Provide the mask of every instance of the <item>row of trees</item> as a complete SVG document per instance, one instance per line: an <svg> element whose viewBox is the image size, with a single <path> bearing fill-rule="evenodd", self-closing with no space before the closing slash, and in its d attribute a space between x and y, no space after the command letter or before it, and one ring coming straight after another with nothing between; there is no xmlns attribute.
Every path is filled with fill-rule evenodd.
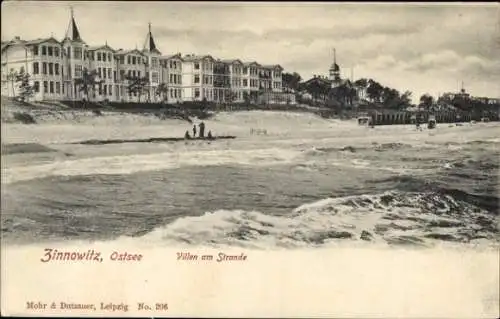
<svg viewBox="0 0 500 319"><path fill-rule="evenodd" d="M81 77L74 80L75 85L78 87L79 91L83 93L87 98L89 100L96 95L96 91L104 81L102 80L98 80L98 75L96 70L89 71L89 70L85 68L82 73ZM129 81L128 82L127 90L129 94L133 94L138 96L138 101L140 102L142 96L146 94L149 101L151 97L149 89L148 88L149 84L149 80L147 77L129 76L128 75L124 78ZM166 94L167 90L167 86L162 83L158 89L157 94L162 96Z"/></svg>
<svg viewBox="0 0 500 319"><path fill-rule="evenodd" d="M298 93L302 93L306 92L310 94L314 100L320 100L328 104L328 102L335 105L343 107L351 107L355 102L360 100L358 92L360 91L365 92L365 97L368 102L379 104L384 107L394 109L403 109L411 106L412 93L409 90L402 93L395 89L385 86L374 80L362 78L352 82L350 80L344 81L338 86L334 88L331 87L331 83L325 79L320 78L316 81L303 82L301 76L296 73L283 73L283 85L287 90Z"/></svg>

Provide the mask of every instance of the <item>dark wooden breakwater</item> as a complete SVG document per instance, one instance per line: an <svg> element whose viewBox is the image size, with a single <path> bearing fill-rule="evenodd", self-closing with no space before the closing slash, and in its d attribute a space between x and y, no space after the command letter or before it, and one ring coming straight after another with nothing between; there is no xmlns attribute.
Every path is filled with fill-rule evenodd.
<svg viewBox="0 0 500 319"><path fill-rule="evenodd" d="M183 137L160 137L156 138L138 139L122 140L124 139L106 140L87 140L78 142L74 142L70 144L98 145L110 144L133 143L151 143L168 142L191 141L214 141L224 139L235 139L237 136L216 136L218 137L206 138L193 138L187 139Z"/></svg>
<svg viewBox="0 0 500 319"><path fill-rule="evenodd" d="M491 112L480 114L468 112L447 111L437 112L394 112L389 111L385 112L371 112L367 114L365 113L364 117L369 119L373 125L384 125L407 124L425 123L429 121L429 119L434 119L438 123L455 123L477 121L477 122L484 121L500 121L499 113Z"/></svg>

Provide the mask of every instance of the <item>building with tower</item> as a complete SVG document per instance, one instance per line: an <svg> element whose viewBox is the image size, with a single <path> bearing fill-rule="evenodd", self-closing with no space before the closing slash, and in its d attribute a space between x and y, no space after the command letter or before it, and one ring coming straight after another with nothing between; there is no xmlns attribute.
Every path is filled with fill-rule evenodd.
<svg viewBox="0 0 500 319"><path fill-rule="evenodd" d="M185 101L242 102L246 94L268 93L273 95L268 101L281 101L283 68L278 65L263 66L256 62L247 63L237 59L223 60L207 55L186 55L176 54L163 56L153 36L151 22L148 26L148 31L142 48L128 50L112 48L108 43L90 46L86 43L78 27L73 10L71 8L68 26L63 39L59 41L51 35L50 37L27 41L17 36L11 41L3 42L1 47L2 61L2 96L17 97L20 89L15 75L24 72L28 73L34 89L32 100L76 100L130 102L158 102L163 101L174 103ZM135 83L140 83L140 89L131 89ZM90 82L96 82L90 86L81 84Z"/></svg>
<svg viewBox="0 0 500 319"><path fill-rule="evenodd" d="M342 82L340 75L340 68L336 61L336 50L334 47L333 52L333 63L330 68L329 71L329 79L331 83L331 87L334 88L339 86L343 83Z"/></svg>

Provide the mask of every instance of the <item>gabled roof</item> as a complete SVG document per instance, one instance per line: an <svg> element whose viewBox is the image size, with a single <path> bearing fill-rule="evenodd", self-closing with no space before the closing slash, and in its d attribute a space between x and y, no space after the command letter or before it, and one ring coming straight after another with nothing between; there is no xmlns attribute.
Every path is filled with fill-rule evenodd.
<svg viewBox="0 0 500 319"><path fill-rule="evenodd" d="M245 66L260 66L260 64L254 61L252 62L246 62L242 64Z"/></svg>
<svg viewBox="0 0 500 319"><path fill-rule="evenodd" d="M18 38L16 38L10 41L2 42L1 50L2 52L6 49L13 46L22 46L26 47L34 45L36 45L44 43L54 43L60 45L62 44L56 39L52 37L48 37L50 38L41 38L33 40L22 40Z"/></svg>
<svg viewBox="0 0 500 319"><path fill-rule="evenodd" d="M241 60L237 59L224 59L220 61L223 61L221 62L232 64L238 64L242 65L244 64Z"/></svg>
<svg viewBox="0 0 500 319"><path fill-rule="evenodd" d="M115 50L108 45L109 44L103 44L105 45L95 46L90 46L86 49L89 51L104 50L113 51L111 52L116 52L116 50Z"/></svg>
<svg viewBox="0 0 500 319"><path fill-rule="evenodd" d="M62 43L53 37L48 37L50 38L44 38L27 41L25 41L25 45L34 45L49 42L60 44Z"/></svg>
<svg viewBox="0 0 500 319"><path fill-rule="evenodd" d="M327 84L331 84L331 82L328 78L322 77L314 77L304 82L304 84L308 84L314 82L322 82Z"/></svg>
<svg viewBox="0 0 500 319"><path fill-rule="evenodd" d="M115 51L116 56L117 55L121 55L134 54L138 54L142 56L145 54L137 49L127 50L123 50L119 49L121 50Z"/></svg>
<svg viewBox="0 0 500 319"><path fill-rule="evenodd" d="M181 54L179 53L175 54L162 56L159 57L160 60L168 60L176 58L177 59L182 59Z"/></svg>
<svg viewBox="0 0 500 319"><path fill-rule="evenodd" d="M181 60L189 62L194 61L199 61L205 59L209 59L213 61L215 61L215 59L210 55L205 55L201 56L195 55L185 55L185 56L181 58L183 59Z"/></svg>

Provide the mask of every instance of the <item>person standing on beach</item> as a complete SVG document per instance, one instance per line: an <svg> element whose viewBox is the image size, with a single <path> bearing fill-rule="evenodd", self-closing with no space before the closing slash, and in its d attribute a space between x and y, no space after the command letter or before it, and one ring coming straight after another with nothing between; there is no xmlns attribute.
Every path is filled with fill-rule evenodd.
<svg viewBox="0 0 500 319"><path fill-rule="evenodd" d="M204 138L204 134L205 126L204 122L201 122L199 125L199 136L200 138Z"/></svg>
<svg viewBox="0 0 500 319"><path fill-rule="evenodd" d="M195 139L197 131L196 129L196 125L193 125L193 136Z"/></svg>

